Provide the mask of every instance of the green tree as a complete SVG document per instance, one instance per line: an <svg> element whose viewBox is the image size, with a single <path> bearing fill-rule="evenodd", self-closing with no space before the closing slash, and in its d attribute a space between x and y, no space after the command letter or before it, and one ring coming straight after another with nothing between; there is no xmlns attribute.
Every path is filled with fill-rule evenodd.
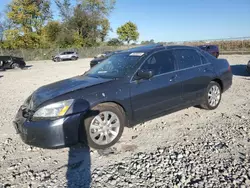
<svg viewBox="0 0 250 188"><path fill-rule="evenodd" d="M43 34L46 36L47 40L51 42L55 42L57 38L59 33L60 33L61 29L61 24L57 21L50 21L52 22L48 22L48 23L44 28L45 33Z"/></svg>
<svg viewBox="0 0 250 188"><path fill-rule="evenodd" d="M152 39L149 41L141 41L141 43L142 45L155 44L154 40Z"/></svg>
<svg viewBox="0 0 250 188"><path fill-rule="evenodd" d="M102 21L101 19L101 24L100 35L101 41L104 42L105 38L108 34L109 30L111 30L109 20L107 19L103 19Z"/></svg>
<svg viewBox="0 0 250 188"><path fill-rule="evenodd" d="M137 25L129 21L129 22L126 23L117 29L117 33L119 37L119 39L128 43L129 45L130 41L136 41L139 37L139 33L137 27Z"/></svg>
<svg viewBox="0 0 250 188"><path fill-rule="evenodd" d="M115 38L110 39L107 43L108 46L122 46L123 45L123 41L122 43L119 39Z"/></svg>
<svg viewBox="0 0 250 188"><path fill-rule="evenodd" d="M43 27L49 19L51 19L52 15L50 9L50 1L48 0L42 0L44 1L38 0L37 1L31 0L12 0L8 6L7 17L8 15L9 20L13 23L13 27L6 32L10 40L12 35L9 36L8 33L16 33L14 34L19 36L17 38L15 35L16 40L21 40L19 41L15 41L18 45L17 47L31 48L38 47L41 39L42 31Z"/></svg>

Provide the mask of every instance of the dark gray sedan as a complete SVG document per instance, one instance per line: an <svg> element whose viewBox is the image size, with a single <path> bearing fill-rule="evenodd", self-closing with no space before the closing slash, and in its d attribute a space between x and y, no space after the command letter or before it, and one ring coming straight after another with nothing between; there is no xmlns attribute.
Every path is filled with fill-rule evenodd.
<svg viewBox="0 0 250 188"><path fill-rule="evenodd" d="M155 45L136 48L114 54L82 75L52 83L38 88L24 103L18 111L14 122L14 126L24 142L30 145L46 148L53 148L69 146L82 142L94 148L103 149L114 145L120 138L123 132L125 126L130 127L139 123L185 108L199 105L203 108L209 110L214 110L219 106L223 93L232 86L232 74L230 65L226 59L217 59L208 53L198 48L185 46L153 46ZM151 135L146 135L149 140Z"/></svg>

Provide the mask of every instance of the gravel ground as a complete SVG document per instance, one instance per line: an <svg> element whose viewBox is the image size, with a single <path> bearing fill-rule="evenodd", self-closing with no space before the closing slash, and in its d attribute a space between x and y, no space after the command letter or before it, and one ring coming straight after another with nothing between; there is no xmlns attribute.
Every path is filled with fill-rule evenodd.
<svg viewBox="0 0 250 188"><path fill-rule="evenodd" d="M31 147L22 143L12 126L12 121L18 108L29 95L38 87L55 81L81 74L89 68L89 59L83 59L73 62L52 63L51 61L28 62L29 65L34 65L25 70L9 70L5 72L0 72L0 101L1 105L0 122L0 186L7 187L101 187L208 187L250 187L250 181L250 76L245 73L245 65L249 61L250 56L232 55L230 56L220 56L230 62L234 74L233 85L228 91L223 94L221 104L215 111L207 111L192 107L136 126L130 129L126 128L120 141L113 148L98 151L78 146L74 147L54 150L47 150Z"/></svg>

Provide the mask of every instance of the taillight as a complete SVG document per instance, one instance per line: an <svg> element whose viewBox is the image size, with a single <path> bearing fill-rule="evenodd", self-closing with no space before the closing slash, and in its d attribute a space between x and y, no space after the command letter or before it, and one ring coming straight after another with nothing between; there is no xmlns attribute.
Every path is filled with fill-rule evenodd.
<svg viewBox="0 0 250 188"><path fill-rule="evenodd" d="M229 63L228 70L229 71L231 71L231 67Z"/></svg>

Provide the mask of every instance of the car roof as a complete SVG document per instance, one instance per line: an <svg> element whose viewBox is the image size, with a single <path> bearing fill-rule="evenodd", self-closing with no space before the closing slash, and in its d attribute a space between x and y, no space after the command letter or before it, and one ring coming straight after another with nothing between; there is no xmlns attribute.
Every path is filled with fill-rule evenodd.
<svg viewBox="0 0 250 188"><path fill-rule="evenodd" d="M164 49L164 46L160 44L156 44L154 45L147 45L136 47L121 51L123 53L129 53L127 52L131 53L136 52L140 52L144 53L153 51L159 49L159 48Z"/></svg>
<svg viewBox="0 0 250 188"><path fill-rule="evenodd" d="M199 48L195 46L179 45L173 45L165 46L161 44L157 44L153 45L147 45L133 48L126 50L124 50L118 53L136 53L134 52L140 53L138 52L143 53L148 53L157 51L165 49L184 49L182 48L187 49L196 49L200 50Z"/></svg>

